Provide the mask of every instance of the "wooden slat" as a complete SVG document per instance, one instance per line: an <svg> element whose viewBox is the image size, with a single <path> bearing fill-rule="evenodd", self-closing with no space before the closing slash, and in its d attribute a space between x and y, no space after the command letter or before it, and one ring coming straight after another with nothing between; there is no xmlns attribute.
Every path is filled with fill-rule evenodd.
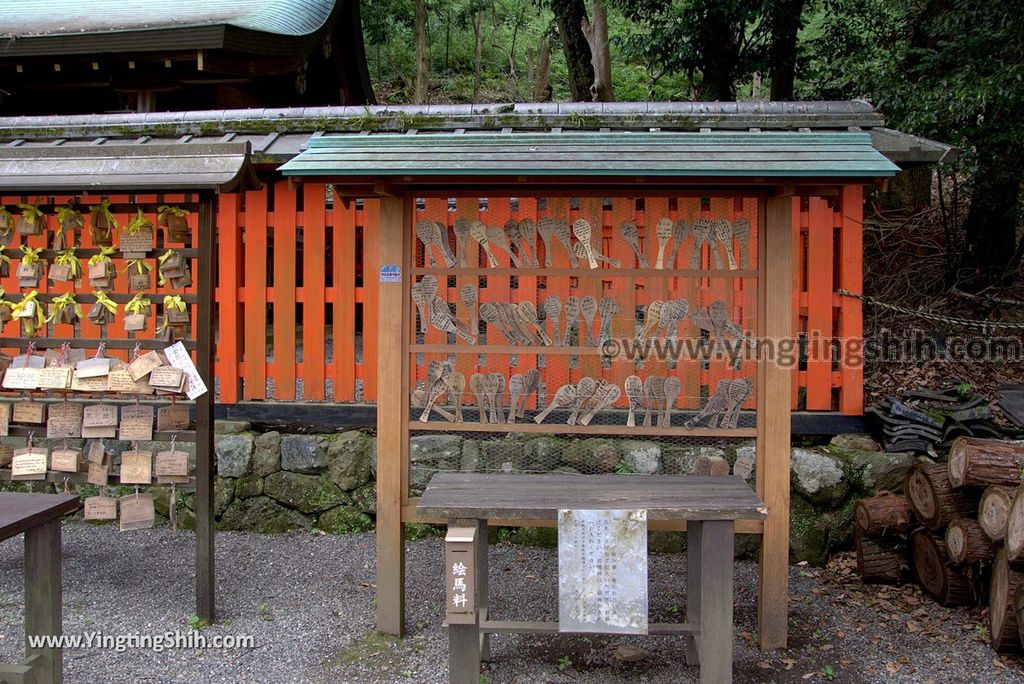
<svg viewBox="0 0 1024 684"><path fill-rule="evenodd" d="M355 340L356 320L355 300L356 280L356 246L355 201L336 198L333 209L333 281L335 292L332 333L333 337L334 401L355 401L356 354Z"/></svg>
<svg viewBox="0 0 1024 684"><path fill-rule="evenodd" d="M754 428L742 427L729 429L672 427L666 428L617 425L593 424L585 426L551 422L538 424L528 421L509 425L466 422L459 424L444 422L424 422L415 421L408 424L409 430L452 432L491 432L500 434L511 433L521 433L603 435L634 434L655 436L660 435L682 437L709 437L732 438L754 437L757 433Z"/></svg>
<svg viewBox="0 0 1024 684"><path fill-rule="evenodd" d="M303 290L307 294L303 306L302 329L303 333L302 358L303 398L312 401L323 401L325 394L325 309L326 239L325 232L326 190L324 184L311 183L303 185Z"/></svg>
<svg viewBox="0 0 1024 684"><path fill-rule="evenodd" d="M792 316L794 337L807 330L806 325L806 318L800 315L800 297L806 290L807 251L806 246L808 224L809 218L807 212L801 210L801 201L799 197L793 197L791 211L793 222L793 232L791 244L792 253L791 258L792 269L791 280ZM791 408L796 411L799 407L800 379L797 373L793 373L791 381Z"/></svg>
<svg viewBox="0 0 1024 684"><path fill-rule="evenodd" d="M244 365L243 398L247 400L261 400L266 398L267 356L267 304L265 296L267 281L267 244L268 240L267 217L267 203L268 190L246 193L246 205L244 243L245 264L244 279Z"/></svg>
<svg viewBox="0 0 1024 684"><path fill-rule="evenodd" d="M832 334L833 252L833 212L824 198L812 197L809 201L809 222L807 256L808 333L808 382L806 390L806 409L811 410L831 410L831 356L830 347Z"/></svg>
<svg viewBox="0 0 1024 684"><path fill-rule="evenodd" d="M842 188L839 206L841 213L839 248L840 252L838 281L839 287L858 294L862 291L863 265L863 237L862 233L863 211L863 187L858 185L847 185ZM863 381L863 365L846 356L841 360L839 408L844 415L860 415L863 411L864 394ZM840 301L839 322L839 333L845 345L863 338L862 304L860 300L844 296Z"/></svg>
<svg viewBox="0 0 1024 684"><path fill-rule="evenodd" d="M363 283L362 287L363 299L362 311L364 388L364 401L376 401L378 397L378 377L375 371L378 367L378 350L380 343L378 318L380 307L378 298L379 272L383 252L380 252L382 223L381 204L382 200L374 199L366 199L364 205L363 256Z"/></svg>
<svg viewBox="0 0 1024 684"><path fill-rule="evenodd" d="M239 400L241 379L238 368L243 355L243 318L241 314L241 303L235 294L239 291L245 269L241 230L238 221L240 195L235 194L223 194L219 199L217 218L217 237L219 288L224 295L217 300L218 337L216 374L220 384L220 402L233 404Z"/></svg>
<svg viewBox="0 0 1024 684"><path fill-rule="evenodd" d="M761 572L759 590L759 638L762 649L784 648L787 642L790 457L790 398L792 370L780 364L765 362L758 365L758 405L757 492L768 511L761 550ZM759 324L760 336L774 339L786 339L792 335L791 280L793 217L794 200L788 197L770 198L757 212L764 217L758 231L761 272L759 302L761 317Z"/></svg>
<svg viewBox="0 0 1024 684"><path fill-rule="evenodd" d="M296 361L296 225L296 194L286 181L274 185L273 280L274 289L273 310L273 362L270 370L274 378L274 400L291 400L295 399Z"/></svg>

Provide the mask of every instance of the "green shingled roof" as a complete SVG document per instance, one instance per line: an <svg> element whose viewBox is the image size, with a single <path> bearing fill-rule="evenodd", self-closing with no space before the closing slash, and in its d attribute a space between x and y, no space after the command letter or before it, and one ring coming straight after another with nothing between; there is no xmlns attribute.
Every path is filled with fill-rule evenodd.
<svg viewBox="0 0 1024 684"><path fill-rule="evenodd" d="M229 26L283 36L302 36L315 32L329 19L335 4L334 0L177 0L91 0L87 3L76 0L0 0L0 36L22 38L217 26Z"/></svg>
<svg viewBox="0 0 1024 684"><path fill-rule="evenodd" d="M763 132L674 133L670 132L556 133L507 133L398 135L388 134L320 136L310 140L309 147L279 169L287 176L439 176L447 175L506 176L574 176L835 177L874 177L894 175L899 168L874 148L869 134L857 132L809 132L789 133Z"/></svg>

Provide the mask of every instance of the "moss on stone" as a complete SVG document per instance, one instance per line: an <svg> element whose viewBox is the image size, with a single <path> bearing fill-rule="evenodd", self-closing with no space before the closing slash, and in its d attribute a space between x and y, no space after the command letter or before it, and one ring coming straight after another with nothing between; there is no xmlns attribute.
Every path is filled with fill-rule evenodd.
<svg viewBox="0 0 1024 684"><path fill-rule="evenodd" d="M318 529L331 534L342 534L364 532L374 530L374 523L369 517L356 508L348 506L339 506L323 513L319 516L317 524Z"/></svg>

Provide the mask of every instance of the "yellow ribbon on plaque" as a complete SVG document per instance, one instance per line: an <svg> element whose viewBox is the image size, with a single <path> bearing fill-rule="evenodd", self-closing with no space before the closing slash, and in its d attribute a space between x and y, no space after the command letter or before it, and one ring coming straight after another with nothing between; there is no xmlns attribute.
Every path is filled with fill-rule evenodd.
<svg viewBox="0 0 1024 684"><path fill-rule="evenodd" d="M100 253L89 258L88 263L90 266L106 262L111 262L111 256L116 252L113 246L105 246L100 248Z"/></svg>
<svg viewBox="0 0 1024 684"><path fill-rule="evenodd" d="M82 274L82 267L80 261L75 254L76 250L76 246L72 246L67 249L59 253L55 259L55 263L68 266L72 277L76 281L80 279Z"/></svg>
<svg viewBox="0 0 1024 684"><path fill-rule="evenodd" d="M187 210L182 209L177 206L162 205L158 207L158 220L166 222L166 216L175 216L181 218L186 217L191 213Z"/></svg>
<svg viewBox="0 0 1024 684"><path fill-rule="evenodd" d="M147 315L152 304L151 300L143 293L138 293L124 306L126 313Z"/></svg>
<svg viewBox="0 0 1024 684"><path fill-rule="evenodd" d="M110 209L110 204L109 200L103 199L100 204L91 206L90 209L91 218L94 225L96 224L98 218L102 217L106 219L107 225L107 230L117 229L118 227L116 220Z"/></svg>
<svg viewBox="0 0 1024 684"><path fill-rule="evenodd" d="M37 220L45 224L45 214L40 210L36 204L26 203L19 203L17 206L22 209L22 218L29 224L35 226Z"/></svg>
<svg viewBox="0 0 1024 684"><path fill-rule="evenodd" d="M142 209L138 209L138 213L129 223L126 228L126 234L135 235L142 231L145 227L153 228L153 224L143 213Z"/></svg>
<svg viewBox="0 0 1024 684"><path fill-rule="evenodd" d="M71 309L77 318L84 318L84 313L80 305L75 298L74 293L65 293L54 298L51 304L49 317L46 318L46 322L53 322L59 319L66 309Z"/></svg>
<svg viewBox="0 0 1024 684"><path fill-rule="evenodd" d="M7 210L5 206L0 205L0 234L6 235L10 234L14 224L14 220L12 214Z"/></svg>
<svg viewBox="0 0 1024 684"><path fill-rule="evenodd" d="M22 318L25 331L27 335L32 336L36 335L39 328L45 327L46 317L41 305L37 300L38 294L37 290L33 290L22 297L20 301L13 306L12 311L12 315L16 318ZM22 317L22 313L30 309L32 314Z"/></svg>
<svg viewBox="0 0 1024 684"><path fill-rule="evenodd" d="M22 259L23 263L31 265L40 261L40 255L44 248L36 248L34 249L25 245L21 245L20 248L23 254Z"/></svg>
<svg viewBox="0 0 1024 684"><path fill-rule="evenodd" d="M106 292L97 290L93 293L96 298L96 302L106 308L111 314L116 316L118 309L118 304L109 298Z"/></svg>
<svg viewBox="0 0 1024 684"><path fill-rule="evenodd" d="M158 263L161 267L168 259L176 254L175 250L169 248L165 253L158 258ZM158 285L163 286L165 283L165 279L162 272L159 272Z"/></svg>
<svg viewBox="0 0 1024 684"><path fill-rule="evenodd" d="M70 219L72 225L76 227L80 227L84 226L84 220L81 213L71 205L68 205L57 209L57 217L59 224L58 232L62 231L66 222Z"/></svg>
<svg viewBox="0 0 1024 684"><path fill-rule="evenodd" d="M144 274L153 269L153 267L145 258L137 258L135 259L129 259L127 267L125 269L125 273L129 272L134 268L138 270L139 274Z"/></svg>
<svg viewBox="0 0 1024 684"><path fill-rule="evenodd" d="M174 309L183 312L187 312L187 305L180 295L166 295L163 301L165 312L169 309ZM169 327L167 314L165 313L163 320L158 332L161 332Z"/></svg>

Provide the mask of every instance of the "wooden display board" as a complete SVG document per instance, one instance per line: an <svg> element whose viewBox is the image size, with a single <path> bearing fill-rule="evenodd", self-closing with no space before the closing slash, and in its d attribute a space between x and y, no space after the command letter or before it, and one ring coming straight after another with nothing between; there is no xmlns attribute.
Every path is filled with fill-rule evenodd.
<svg viewBox="0 0 1024 684"><path fill-rule="evenodd" d="M479 440L516 433L574 436L614 436L670 440L683 447L741 438L756 440L756 492L769 508L767 520L742 522L736 531L763 534L760 571L759 636L765 649L785 645L788 579L790 367L748 359L736 367L723 360L647 358L642 364L611 353L607 344L673 336L747 346L753 338L788 339L792 334L791 272L793 196L723 189L606 197L591 190L560 193L523 192L513 201L508 195L458 196L453 207L446 194L414 193L381 198L378 381L382 390L378 402L378 629L399 635L404 629L403 523L419 522L410 485L410 437L417 434L460 432ZM589 377L607 401L547 409L565 387L590 391ZM563 234L545 241L539 227L521 223L520 210ZM566 345L566 312L580 304L579 320ZM629 425L630 396L639 380L642 396ZM660 326L659 315L682 303L672 322ZM518 248L519 235L537 230L536 241ZM679 387L670 401L664 395L665 380ZM645 398L658 397L648 424ZM507 422L514 402L524 416ZM559 311L558 344L550 320ZM513 397L525 382L528 392L515 403ZM686 529L664 523L651 528ZM433 399L442 410L425 409ZM550 296L560 305L544 308Z"/></svg>
<svg viewBox="0 0 1024 684"><path fill-rule="evenodd" d="M163 441L196 442L195 476L180 479L174 486L195 488L196 539L196 615L211 621L215 618L213 483L214 473L213 426L213 265L214 261L213 192L204 191L188 195L54 195L45 193L0 197L8 207L32 202L42 214L43 227L37 235L12 234L5 253L11 260L11 275L2 279L5 300L15 305L34 290L37 304L49 313L55 299L71 293L86 313L97 301L99 291L118 307L111 321L99 325L85 317L70 322L48 321L30 336L16 317L1 326L0 349L10 355L24 354L31 344L38 351L59 349L64 343L91 358L103 345L106 357L131 362L130 350L165 350L172 342L157 336L165 317L182 321L173 339L180 341L208 390L191 402L183 396L149 394L144 397L117 391L38 390L19 392L4 391L1 400L29 400L50 406L106 404L119 407L120 414L137 403L151 419L136 426L142 431L126 433ZM52 265L63 250L52 249L58 228L57 210L70 205L84 214L84 225L67 229L63 232L64 248L73 245L83 273L79 281L51 281L44 274L36 287L19 287L17 268L24 256L20 244L33 249L40 260ZM106 199L119 227L103 254L108 257L113 269L109 287L93 287L89 281L88 262L103 250L90 226L89 209ZM173 405L185 406L194 416L194 429L152 431L158 409ZM121 250L124 227L141 211L154 225L148 250L144 239L134 236L137 252L127 255ZM151 301L144 330L136 332L126 330L124 305L140 292ZM171 249L190 269L191 283L183 280L158 283L161 258ZM168 204L188 213L185 225L173 231L158 223L158 210ZM128 292L129 271L139 265L127 257L140 257L150 285ZM44 479L55 484L88 482L87 472L58 472L51 470ZM40 438L46 437L46 426L9 425L9 435ZM180 312L164 302L164 296L176 296L185 310ZM110 476L109 484L119 484L118 476ZM175 373L164 373L165 378L175 379ZM3 470L0 477L10 477L9 471ZM136 443L144 448L147 440Z"/></svg>

